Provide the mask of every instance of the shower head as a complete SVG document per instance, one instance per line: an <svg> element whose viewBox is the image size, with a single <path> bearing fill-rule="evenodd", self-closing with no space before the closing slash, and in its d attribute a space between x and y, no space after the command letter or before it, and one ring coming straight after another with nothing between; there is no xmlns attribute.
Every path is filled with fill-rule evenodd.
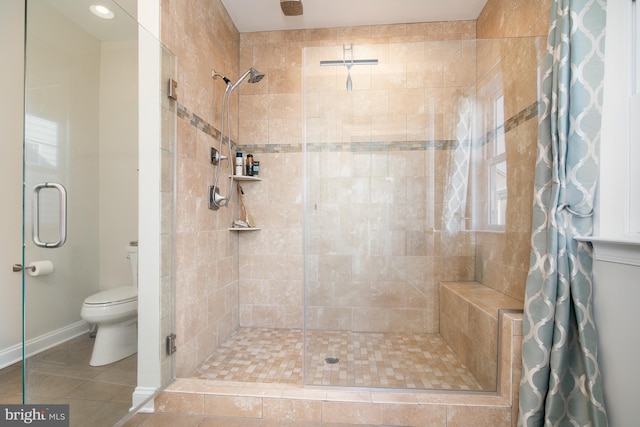
<svg viewBox="0 0 640 427"><path fill-rule="evenodd" d="M212 78L216 79L217 77L221 77L228 86L231 82L227 77L220 73L214 70L212 72Z"/></svg>
<svg viewBox="0 0 640 427"><path fill-rule="evenodd" d="M263 79L265 75L261 73L252 67L249 71L250 72L250 76L248 82L251 83L256 83L262 80Z"/></svg>
<svg viewBox="0 0 640 427"><path fill-rule="evenodd" d="M303 7L302 0L280 0L280 4L282 11L285 16L299 16L303 14Z"/></svg>
<svg viewBox="0 0 640 427"><path fill-rule="evenodd" d="M230 91L233 92L241 83L249 75L248 83L256 83L262 80L265 75L261 73L252 67L248 70L239 78L237 82L232 85Z"/></svg>

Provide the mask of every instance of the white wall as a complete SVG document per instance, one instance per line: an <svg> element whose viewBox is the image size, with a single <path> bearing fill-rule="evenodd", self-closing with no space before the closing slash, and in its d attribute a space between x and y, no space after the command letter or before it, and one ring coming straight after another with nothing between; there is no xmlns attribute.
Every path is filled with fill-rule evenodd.
<svg viewBox="0 0 640 427"><path fill-rule="evenodd" d="M0 106L0 180L3 184L2 193L2 208L0 212L0 257L2 264L0 271L0 344L0 366L2 366L2 351L19 344L21 337L21 274L12 272L10 266L15 263L21 263L21 235L21 207L22 195L21 178L23 103L24 7L23 0L1 0L0 5L0 54L3 59L0 63L0 74L5 85L3 92L3 101Z"/></svg>
<svg viewBox="0 0 640 427"><path fill-rule="evenodd" d="M126 248L130 241L138 241L138 101L137 92L138 44L136 40L129 42L102 42L100 73L99 190L100 290L131 284L131 277L128 260L126 258Z"/></svg>
<svg viewBox="0 0 640 427"><path fill-rule="evenodd" d="M610 427L624 427L637 425L640 418L640 406L637 398L640 381L640 366L638 358L640 351L640 335L637 331L638 319L638 305L640 301L640 257L638 257L638 266L601 260L596 261L594 265L594 315L598 333L600 366L604 383L605 399ZM600 252L596 246L596 256Z"/></svg>
<svg viewBox="0 0 640 427"><path fill-rule="evenodd" d="M56 126L54 164L29 165L25 181L27 195L37 182L59 182L67 188L68 239L63 247L55 249L36 248L28 239L25 246L26 262L47 259L53 262L55 271L47 276L28 278L26 289L26 338L30 339L44 335L81 321L80 310L83 300L97 291L99 283L98 207L99 177L98 146L100 43L44 2L29 5L25 112L30 115L46 120ZM47 240L54 240L58 234L58 203L52 200L50 204L42 206L41 221ZM31 216L27 215L24 220L28 238L31 227ZM31 199L30 195L24 199L26 211L32 212ZM30 163L38 159L28 153L26 160Z"/></svg>

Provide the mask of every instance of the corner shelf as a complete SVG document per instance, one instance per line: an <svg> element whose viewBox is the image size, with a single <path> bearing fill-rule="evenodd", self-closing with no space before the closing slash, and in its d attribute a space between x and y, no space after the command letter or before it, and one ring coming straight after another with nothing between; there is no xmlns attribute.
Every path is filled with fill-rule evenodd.
<svg viewBox="0 0 640 427"><path fill-rule="evenodd" d="M236 181L261 181L261 178L255 176L237 175L230 175L230 179L231 178ZM258 227L228 227L228 231L244 232L249 231L257 231L262 229Z"/></svg>
<svg viewBox="0 0 640 427"><path fill-rule="evenodd" d="M261 178L253 176L237 175L230 175L230 178L233 178L233 180L240 181L261 181Z"/></svg>

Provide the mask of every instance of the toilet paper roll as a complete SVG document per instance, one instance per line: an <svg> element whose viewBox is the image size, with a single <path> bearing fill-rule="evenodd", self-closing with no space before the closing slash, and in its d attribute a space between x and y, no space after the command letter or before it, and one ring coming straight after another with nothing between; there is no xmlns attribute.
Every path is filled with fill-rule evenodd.
<svg viewBox="0 0 640 427"><path fill-rule="evenodd" d="M28 274L31 276L37 276L46 275L52 273L54 269L52 262L48 260L44 260L40 261L31 262L27 267Z"/></svg>

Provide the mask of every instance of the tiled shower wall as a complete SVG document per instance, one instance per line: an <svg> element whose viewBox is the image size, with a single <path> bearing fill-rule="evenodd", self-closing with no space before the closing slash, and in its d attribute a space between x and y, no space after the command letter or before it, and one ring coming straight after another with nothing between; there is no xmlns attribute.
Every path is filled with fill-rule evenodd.
<svg viewBox="0 0 640 427"><path fill-rule="evenodd" d="M176 168L177 177L176 216L176 293L177 376L184 376L190 374L238 325L238 255L237 238L226 231L233 217L231 209L221 209L215 212L208 209L207 187L213 182L214 167L209 163L209 147L219 145L215 137L219 128L219 110L225 85L221 79L213 80L211 74L214 69L234 80L238 74L239 33L219 0L163 0L162 5L162 41L177 58L177 145ZM227 191L229 167L225 164L221 185L223 191ZM232 125L232 137L237 140L237 123Z"/></svg>
<svg viewBox="0 0 640 427"><path fill-rule="evenodd" d="M531 220L537 137L537 115L538 77L545 48L551 4L550 0L536 0L524 2L514 2L510 0L490 0L477 20L478 40L478 106L483 122L493 123L493 102L499 95L505 95L504 115L506 120L505 131L507 166L507 201L506 222L502 229L491 231L480 231L476 233L476 280L517 300L523 301L527 273L529 266ZM480 185L478 199L481 214L487 213L487 199L486 186ZM485 184L488 178L480 166L477 181Z"/></svg>
<svg viewBox="0 0 640 427"><path fill-rule="evenodd" d="M475 39L353 45L358 58L377 58L378 66L356 66L353 71L354 91L347 94L344 83L346 68L320 66L320 60L342 57L342 48L308 48L306 52L306 125L308 160L307 177L307 327L314 329L331 329L376 332L439 332L438 283L444 280L472 280L474 272L473 233L465 231L464 210L454 209L461 219L451 233L443 232L445 205L457 198L464 208L468 188L463 184L456 195L450 194L453 176L458 169L453 156L458 149L469 151L473 118L471 107L475 96Z"/></svg>
<svg viewBox="0 0 640 427"><path fill-rule="evenodd" d="M267 74L267 84L244 86L240 100L240 139L243 150L261 160L262 182L244 186L247 204L262 232L240 235L240 322L242 326L302 327L302 273L306 272L309 327L364 330L438 331L437 291L434 285L442 280L477 280L511 297L522 300L528 264L530 220L536 140L537 69L544 40L546 31L549 1L516 4L491 0L478 21L478 36L497 40L475 40L476 22L437 23L241 34L241 69L254 66ZM460 121L460 101L475 95L476 81L479 96L496 96L488 82L498 76L498 91L506 97L505 117L512 125L507 129L508 199L505 227L499 230L443 234L442 212L454 168L455 153L451 146L441 146L455 140ZM303 269L302 140L304 131L309 144L326 144L322 151L324 170L318 172L318 200L333 198L331 203L307 205L307 215L326 209L331 221L317 224L319 243L310 232L311 256ZM381 59L379 66L352 67L354 93L345 92L345 70L328 70L305 83L312 88L306 105L302 105L304 46L316 50L306 62L342 58L342 44L354 44L355 59ZM370 240L392 214L402 232L388 228L379 248L367 248L367 256L355 262L350 250ZM486 211L486 176L480 163L474 191L479 210ZM407 202L425 198L429 212L418 214ZM374 198L399 198L373 207ZM462 227L470 225L471 208L467 206L467 221L460 222ZM306 129L302 124L302 111L306 111ZM417 149L412 143L431 141ZM424 182L424 194L414 192ZM366 174L365 188L357 182ZM334 192L340 187L347 188L341 195ZM375 144L388 145L378 151ZM490 115L478 119L492 121ZM388 255L382 263L381 251Z"/></svg>
<svg viewBox="0 0 640 427"><path fill-rule="evenodd" d="M475 22L457 22L241 34L241 68L252 66L267 74L263 83L242 86L240 98L240 146L260 161L262 181L243 185L247 207L262 231L240 233L240 322L241 326L302 327L303 276L307 277L307 318L309 328L385 331L438 332L438 282L442 280L473 280L475 272L474 234L465 232L448 235L441 233L443 200L452 168L452 154L456 145L470 143L460 131L461 100L475 97ZM379 59L379 65L352 67L354 92L345 92L346 68L318 66L320 60L342 59L342 43L353 44L355 59ZM307 188L307 256L303 260L303 129L306 136L312 187ZM303 105L303 82L306 64L307 103Z"/></svg>

